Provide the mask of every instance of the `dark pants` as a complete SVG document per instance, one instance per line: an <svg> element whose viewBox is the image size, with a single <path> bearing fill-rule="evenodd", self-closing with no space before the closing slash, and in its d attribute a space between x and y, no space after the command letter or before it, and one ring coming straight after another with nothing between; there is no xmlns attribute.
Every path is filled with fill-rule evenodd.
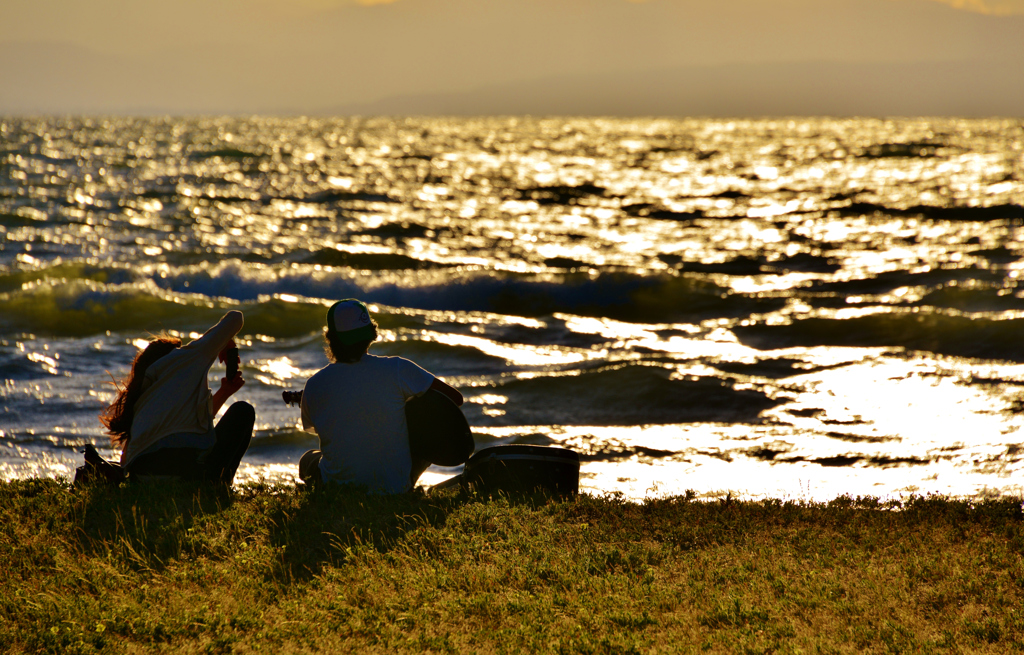
<svg viewBox="0 0 1024 655"><path fill-rule="evenodd" d="M195 448L165 448L149 453L144 453L133 460L128 469L129 475L148 476L167 476L193 480L204 480L231 484L240 462L250 443L255 420L255 411L252 405L246 402L236 402L229 407L215 427L216 439L214 446L206 450Z"/></svg>

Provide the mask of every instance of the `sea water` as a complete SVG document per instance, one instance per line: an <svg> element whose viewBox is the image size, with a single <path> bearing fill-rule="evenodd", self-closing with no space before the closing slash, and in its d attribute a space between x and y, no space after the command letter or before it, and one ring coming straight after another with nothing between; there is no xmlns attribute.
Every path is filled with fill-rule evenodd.
<svg viewBox="0 0 1024 655"><path fill-rule="evenodd" d="M581 489L636 498L684 493L805 499L938 493L955 495L1020 494L1024 488L1024 339L1024 123L1018 120L884 120L340 119L228 118L2 118L0 131L0 477L70 476L88 442L116 459L97 417L144 340L160 331L194 339L232 308L246 314L240 341L245 387L235 396L257 407L257 428L236 480L294 480L300 454L317 443L280 398L326 364L321 337L326 308L340 298L367 300L382 329L373 353L408 357L462 390L478 447L518 443L571 447L582 456ZM458 470L431 468L421 482L439 482ZM223 372L215 366L209 380L215 389Z"/></svg>

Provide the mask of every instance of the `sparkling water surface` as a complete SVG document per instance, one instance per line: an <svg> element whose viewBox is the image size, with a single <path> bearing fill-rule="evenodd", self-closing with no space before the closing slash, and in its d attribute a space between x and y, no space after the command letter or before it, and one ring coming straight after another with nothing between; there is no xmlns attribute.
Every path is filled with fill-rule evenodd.
<svg viewBox="0 0 1024 655"><path fill-rule="evenodd" d="M355 296L370 302L383 331L374 353L409 357L462 390L479 449L499 442L570 446L582 455L581 487L590 493L621 492L631 498L676 494L827 499L845 494L889 497L911 493L1022 494L1021 401L1024 379L1022 259L1024 248L1024 122L1009 120L867 120L340 119L226 118L200 119L0 118L0 477L69 476L87 442L114 458L97 418L141 342L159 331L195 338L230 308L245 312L241 357L247 384L236 397L257 406L257 431L237 480L292 481L300 454L317 441L297 428L298 411L279 400L326 363L319 334L326 308L333 300ZM432 467L420 481L430 485L458 471Z"/></svg>

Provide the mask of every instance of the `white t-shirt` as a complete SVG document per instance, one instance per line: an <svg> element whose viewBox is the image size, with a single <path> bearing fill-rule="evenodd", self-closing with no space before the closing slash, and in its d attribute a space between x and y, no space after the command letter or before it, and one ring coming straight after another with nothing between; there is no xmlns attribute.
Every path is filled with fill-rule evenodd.
<svg viewBox="0 0 1024 655"><path fill-rule="evenodd" d="M427 391L435 377L411 361L398 357L379 357L367 354L356 363L333 363L319 371L305 383L301 405L302 429L318 434L323 455L320 464L320 471L324 480L362 484L373 492L400 493L410 490L411 459L406 418L404 410L406 401Z"/></svg>
<svg viewBox="0 0 1024 655"><path fill-rule="evenodd" d="M243 327L243 314L238 311L230 311L202 336L156 360L146 371L143 392L135 403L131 431L131 439L121 454L121 465L126 466L137 456L167 436L181 433L208 434L213 428L212 396L207 380L208 372L221 350Z"/></svg>

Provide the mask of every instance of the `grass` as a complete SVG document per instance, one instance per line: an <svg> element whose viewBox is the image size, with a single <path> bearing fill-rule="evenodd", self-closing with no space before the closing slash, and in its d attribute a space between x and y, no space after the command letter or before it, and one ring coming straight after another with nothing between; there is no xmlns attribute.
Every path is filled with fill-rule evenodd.
<svg viewBox="0 0 1024 655"><path fill-rule="evenodd" d="M486 499L459 495L382 497L339 489L305 492L289 487L251 486L235 490L179 485L69 488L66 482L36 479L0 483L0 653L494 652L609 653L1024 653L1024 533L1020 499L968 501L931 497L896 502L843 498L828 503L697 501L691 495L634 504L617 497Z"/></svg>

